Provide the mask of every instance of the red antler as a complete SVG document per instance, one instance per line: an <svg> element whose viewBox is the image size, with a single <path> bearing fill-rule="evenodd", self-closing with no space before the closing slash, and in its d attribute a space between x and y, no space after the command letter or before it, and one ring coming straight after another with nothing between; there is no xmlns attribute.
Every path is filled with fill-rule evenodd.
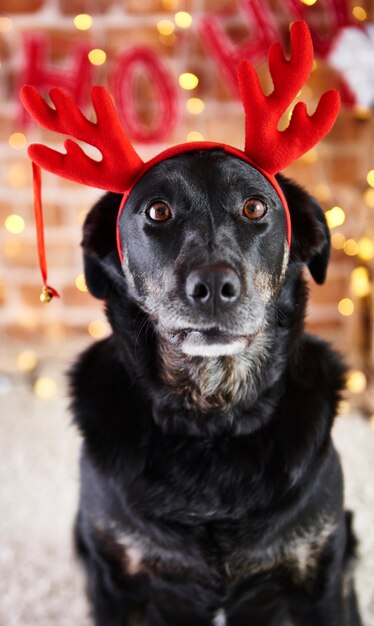
<svg viewBox="0 0 374 626"><path fill-rule="evenodd" d="M299 101L294 108L289 126L282 132L277 129L280 118L299 92L311 73L313 61L313 45L307 24L303 20L293 23L290 30L291 54L289 61L285 59L281 46L278 42L269 48L269 68L275 90L266 97L261 88L256 72L250 62L244 60L240 62L238 70L239 85L246 115L245 152L259 167L271 174L277 173L310 149L331 130L339 111L340 105L339 93L334 89L323 94L313 115L308 116L305 103Z"/></svg>
<svg viewBox="0 0 374 626"><path fill-rule="evenodd" d="M131 184L143 165L143 162L135 151L123 130L110 97L106 89L100 86L91 88L91 97L97 120L96 123L87 119L78 108L70 96L57 87L50 90L50 97L55 107L51 108L43 99L32 85L24 85L21 90L21 99L28 112L42 127L74 137L95 147L102 153L102 161L97 161L89 157L74 141L67 139L64 144L67 153L63 154L40 144L32 144L28 150L30 158L41 167L71 180L109 191L123 193Z"/></svg>

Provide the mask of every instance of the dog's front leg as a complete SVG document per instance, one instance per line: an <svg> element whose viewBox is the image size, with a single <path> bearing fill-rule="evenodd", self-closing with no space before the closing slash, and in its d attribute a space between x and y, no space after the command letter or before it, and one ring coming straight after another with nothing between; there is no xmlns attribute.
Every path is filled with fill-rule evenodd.
<svg viewBox="0 0 374 626"><path fill-rule="evenodd" d="M359 614L351 573L351 560L349 535L350 531L346 520L330 540L325 553L321 555L318 567L312 576L312 582L307 580L304 590L299 589L293 600L290 612L295 626L361 626L361 620Z"/></svg>
<svg viewBox="0 0 374 626"><path fill-rule="evenodd" d="M95 626L139 626L143 624L149 597L148 579L143 575L130 576L123 573L120 562L106 551L97 542L93 542L91 537L84 527L78 514L75 526L74 538L76 550L86 572L88 598L91 606L91 613Z"/></svg>

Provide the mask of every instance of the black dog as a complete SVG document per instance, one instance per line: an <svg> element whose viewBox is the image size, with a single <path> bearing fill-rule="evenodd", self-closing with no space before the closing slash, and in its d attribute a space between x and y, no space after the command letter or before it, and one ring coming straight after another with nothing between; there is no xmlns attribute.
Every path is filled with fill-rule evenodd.
<svg viewBox="0 0 374 626"><path fill-rule="evenodd" d="M318 284L324 280L329 257L329 236L322 210L301 188L279 175L278 180L290 206L293 231L291 249L287 245L284 209L275 190L256 169L218 149L175 156L152 167L134 187L118 225L125 257L122 266L116 248L116 219L121 196L108 193L89 213L84 229L85 272L91 294L105 300L113 335L84 352L71 374L74 418L84 438L81 465L81 494L75 541L88 573L88 587L96 626L123 626L141 624L149 626L278 626L291 623L303 626L359 626L352 575L355 544L348 514L343 512L341 468L329 434L344 381L344 366L325 343L302 332L307 290L302 270L305 264Z"/></svg>

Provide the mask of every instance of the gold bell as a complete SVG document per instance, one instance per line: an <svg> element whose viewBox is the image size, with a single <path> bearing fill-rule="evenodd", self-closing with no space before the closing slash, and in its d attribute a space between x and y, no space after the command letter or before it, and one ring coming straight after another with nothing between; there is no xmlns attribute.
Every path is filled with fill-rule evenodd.
<svg viewBox="0 0 374 626"><path fill-rule="evenodd" d="M54 295L52 290L46 286L43 286L42 291L40 295L40 301L44 303L47 303L51 301Z"/></svg>

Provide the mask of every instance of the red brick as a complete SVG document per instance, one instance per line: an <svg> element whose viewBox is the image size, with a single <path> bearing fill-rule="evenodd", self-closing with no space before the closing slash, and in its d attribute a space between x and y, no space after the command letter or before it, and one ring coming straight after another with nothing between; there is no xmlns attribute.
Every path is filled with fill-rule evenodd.
<svg viewBox="0 0 374 626"><path fill-rule="evenodd" d="M63 14L70 15L75 15L83 13L96 14L101 14L107 12L112 5L114 0L95 0L95 2L87 3L87 0L59 0L59 6L60 10Z"/></svg>
<svg viewBox="0 0 374 626"><path fill-rule="evenodd" d="M42 8L45 2L48 2L48 0L17 0L16 2L13 0L2 0L1 7L1 12L5 14L30 13L34 12Z"/></svg>

